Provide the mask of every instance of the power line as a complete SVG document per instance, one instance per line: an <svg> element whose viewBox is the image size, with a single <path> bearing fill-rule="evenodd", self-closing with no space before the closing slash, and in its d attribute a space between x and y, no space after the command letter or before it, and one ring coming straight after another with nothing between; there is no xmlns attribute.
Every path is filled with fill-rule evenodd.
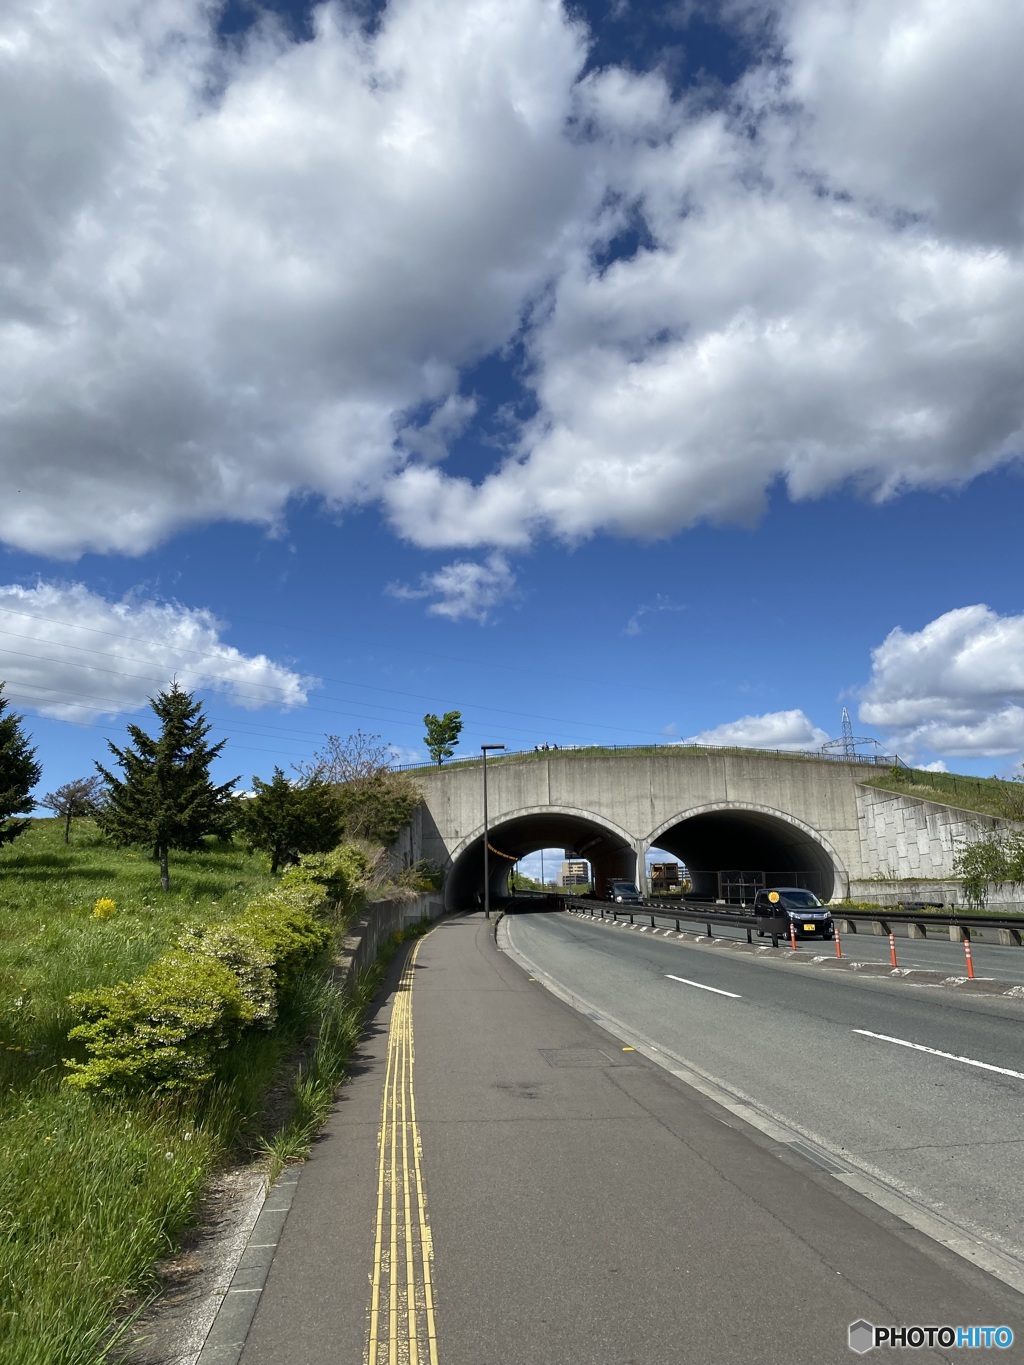
<svg viewBox="0 0 1024 1365"><path fill-rule="evenodd" d="M559 725L566 725L586 730L603 729L619 733L623 732L651 736L654 732L647 730L522 712L470 702L461 702L459 706L502 715ZM163 687L167 679L145 674L129 673L119 669L107 669L98 664L4 648L10 656L69 667L76 667L117 677L156 684ZM340 685L380 691L392 695L412 698L437 704L449 704L451 699L442 699L426 694L410 692L340 679L326 678ZM56 649L71 649L103 658L123 659L127 662L145 665L151 661L87 647L53 642ZM233 687L236 697L263 705L272 705L271 699L251 696L241 690L237 679L208 672L209 680ZM305 710L328 714L337 714L377 721L388 717L374 717L355 712L337 711L330 708L311 706L308 702L303 704ZM390 707L383 703L363 702L362 705L401 716L415 714L407 708ZM36 640L34 636L0 629L0 633L17 639ZM267 684L248 683L263 690L285 693L286 689ZM326 696L325 700L352 704L352 699ZM507 726L506 728L523 733L535 733L533 729L527 731L523 727ZM291 704L285 701L282 704L287 710Z"/></svg>

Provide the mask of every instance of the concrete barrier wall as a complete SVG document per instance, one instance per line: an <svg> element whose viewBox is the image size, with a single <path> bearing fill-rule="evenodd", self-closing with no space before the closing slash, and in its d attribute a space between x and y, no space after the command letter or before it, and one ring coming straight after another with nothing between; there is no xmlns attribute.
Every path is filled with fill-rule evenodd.
<svg viewBox="0 0 1024 1365"><path fill-rule="evenodd" d="M432 920L439 918L444 912L443 900L439 892L419 896L415 901L385 901L372 903L353 925L343 941L338 961L338 967L343 975L363 971L372 965L383 943L393 934L418 923L424 918Z"/></svg>

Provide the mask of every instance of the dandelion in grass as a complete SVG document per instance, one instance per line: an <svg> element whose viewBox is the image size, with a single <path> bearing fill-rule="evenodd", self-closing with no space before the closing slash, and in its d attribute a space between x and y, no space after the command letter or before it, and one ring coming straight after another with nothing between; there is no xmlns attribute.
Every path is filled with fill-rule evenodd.
<svg viewBox="0 0 1024 1365"><path fill-rule="evenodd" d="M103 896L97 899L93 908L93 917L101 921L110 919L116 912L116 903L112 898Z"/></svg>

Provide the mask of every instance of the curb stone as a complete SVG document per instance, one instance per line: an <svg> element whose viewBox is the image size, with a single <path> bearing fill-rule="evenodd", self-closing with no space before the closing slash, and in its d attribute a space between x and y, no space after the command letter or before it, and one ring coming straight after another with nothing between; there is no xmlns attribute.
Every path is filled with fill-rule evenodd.
<svg viewBox="0 0 1024 1365"><path fill-rule="evenodd" d="M197 1359L195 1365L236 1365L239 1360L291 1207L302 1167L287 1167L269 1190Z"/></svg>

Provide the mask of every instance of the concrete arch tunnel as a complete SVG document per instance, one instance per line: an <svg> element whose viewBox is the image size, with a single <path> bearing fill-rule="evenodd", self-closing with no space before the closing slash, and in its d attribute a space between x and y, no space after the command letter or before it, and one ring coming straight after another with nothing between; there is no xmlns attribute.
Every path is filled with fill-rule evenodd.
<svg viewBox="0 0 1024 1365"><path fill-rule="evenodd" d="M508 875L517 860L541 848L561 847L590 861L599 884L615 878L634 880L637 863L637 848L629 834L598 817L584 812L546 809L516 813L492 823L489 829L489 865L490 899L496 903L507 898ZM455 851L446 885L446 904L450 910L475 907L483 890L483 832L480 828Z"/></svg>
<svg viewBox="0 0 1024 1365"><path fill-rule="evenodd" d="M511 813L490 824L489 880L491 901L498 904L507 897L507 876L517 860L540 848L561 847L592 863L598 895L609 880L620 878L642 884L646 878L638 876L647 848L658 847L687 864L695 898L714 901L722 894L722 877L734 873L763 873L766 884L803 885L825 901L847 893L848 877L837 856L819 833L785 813L723 803L677 814L641 840L593 813L564 809L535 809ZM472 908L482 900L484 863L482 827L466 838L454 853L445 889L448 909Z"/></svg>
<svg viewBox="0 0 1024 1365"><path fill-rule="evenodd" d="M793 817L769 810L722 803L711 807L684 813L654 831L648 841L686 863L695 899L714 900L722 894L722 878L737 873L763 873L767 885L800 885L827 902L837 894L847 894L848 879L834 851L827 846L821 835Z"/></svg>

